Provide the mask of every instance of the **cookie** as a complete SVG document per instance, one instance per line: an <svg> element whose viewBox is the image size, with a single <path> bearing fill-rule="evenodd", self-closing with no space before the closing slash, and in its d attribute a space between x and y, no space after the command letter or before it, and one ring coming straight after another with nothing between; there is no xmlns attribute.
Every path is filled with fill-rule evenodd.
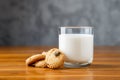
<svg viewBox="0 0 120 80"><path fill-rule="evenodd" d="M41 60L37 62L34 64L34 66L39 68L43 68L47 67L47 65L45 61L46 60Z"/></svg>
<svg viewBox="0 0 120 80"><path fill-rule="evenodd" d="M31 65L40 60L44 60L45 59L45 55L39 54L35 54L37 55L33 55L26 59L26 65L30 66Z"/></svg>
<svg viewBox="0 0 120 80"><path fill-rule="evenodd" d="M46 56L45 61L47 63L47 67L55 69L53 68L59 68L63 66L64 62L64 56L63 52L62 52L58 49L56 48L54 48L48 51Z"/></svg>

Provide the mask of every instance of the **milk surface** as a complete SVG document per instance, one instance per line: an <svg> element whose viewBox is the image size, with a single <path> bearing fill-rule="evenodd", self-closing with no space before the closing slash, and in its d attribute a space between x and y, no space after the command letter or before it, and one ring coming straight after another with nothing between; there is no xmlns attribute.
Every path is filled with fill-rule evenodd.
<svg viewBox="0 0 120 80"><path fill-rule="evenodd" d="M78 63L92 63L93 57L93 35L91 34L60 34L59 37L59 49L65 53L66 59L65 61L67 62Z"/></svg>

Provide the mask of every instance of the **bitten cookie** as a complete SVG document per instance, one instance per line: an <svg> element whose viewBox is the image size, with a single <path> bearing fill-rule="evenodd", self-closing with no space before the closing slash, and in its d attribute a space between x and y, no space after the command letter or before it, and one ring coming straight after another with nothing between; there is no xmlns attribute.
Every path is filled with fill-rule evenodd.
<svg viewBox="0 0 120 80"><path fill-rule="evenodd" d="M64 62L64 55L59 49L55 48L52 49L48 51L46 56L45 61L47 63L47 67L55 69L53 68L59 68L63 66Z"/></svg>
<svg viewBox="0 0 120 80"><path fill-rule="evenodd" d="M33 65L36 67L43 68L47 67L47 65L45 61L46 60L41 60L37 62Z"/></svg>
<svg viewBox="0 0 120 80"><path fill-rule="evenodd" d="M45 55L39 54L35 54L37 55L33 55L26 59L26 65L30 66L31 65L40 60L41 60L45 59Z"/></svg>

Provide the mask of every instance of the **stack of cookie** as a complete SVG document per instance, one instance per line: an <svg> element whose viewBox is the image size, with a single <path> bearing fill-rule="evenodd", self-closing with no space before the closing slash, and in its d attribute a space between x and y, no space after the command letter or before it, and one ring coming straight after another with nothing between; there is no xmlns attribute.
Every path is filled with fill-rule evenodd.
<svg viewBox="0 0 120 80"><path fill-rule="evenodd" d="M48 68L46 67L54 69L63 67L64 61L64 59L65 57L63 52L56 48L52 48L54 49L51 49L47 52L42 52L42 54L37 54L33 55L26 59L26 65L28 66L32 66L42 68Z"/></svg>

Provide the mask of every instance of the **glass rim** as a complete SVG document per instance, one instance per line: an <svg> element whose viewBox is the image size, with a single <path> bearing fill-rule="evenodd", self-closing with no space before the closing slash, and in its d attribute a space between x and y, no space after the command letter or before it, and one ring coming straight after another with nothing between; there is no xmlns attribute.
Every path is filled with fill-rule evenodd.
<svg viewBox="0 0 120 80"><path fill-rule="evenodd" d="M60 26L62 27L58 27L61 28L95 28L91 26Z"/></svg>

